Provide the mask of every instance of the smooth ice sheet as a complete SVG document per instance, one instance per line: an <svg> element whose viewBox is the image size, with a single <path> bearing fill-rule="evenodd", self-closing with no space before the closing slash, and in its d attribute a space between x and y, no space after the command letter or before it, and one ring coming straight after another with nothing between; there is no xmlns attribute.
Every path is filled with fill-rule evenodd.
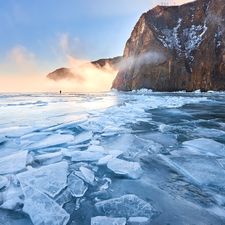
<svg viewBox="0 0 225 225"><path fill-rule="evenodd" d="M67 186L67 177L68 163L66 162L62 162L51 165L45 166L44 166L38 169L34 169L30 168L28 171L21 173L17 175L18 180L33 188L45 193L53 197L59 193L63 188Z"/></svg>

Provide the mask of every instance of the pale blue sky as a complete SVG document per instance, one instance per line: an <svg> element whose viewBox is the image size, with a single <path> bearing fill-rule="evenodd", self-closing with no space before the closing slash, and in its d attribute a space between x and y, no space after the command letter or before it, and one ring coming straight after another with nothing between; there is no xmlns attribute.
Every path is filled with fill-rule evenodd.
<svg viewBox="0 0 225 225"><path fill-rule="evenodd" d="M0 19L1 23L0 30L0 75L13 73L12 67L19 70L20 64L35 64L36 67L42 67L51 70L59 67L68 66L65 55L69 55L77 59L94 60L122 55L125 44L135 24L141 15L157 4L150 0L109 0L63 0L6 0L0 0Z"/></svg>

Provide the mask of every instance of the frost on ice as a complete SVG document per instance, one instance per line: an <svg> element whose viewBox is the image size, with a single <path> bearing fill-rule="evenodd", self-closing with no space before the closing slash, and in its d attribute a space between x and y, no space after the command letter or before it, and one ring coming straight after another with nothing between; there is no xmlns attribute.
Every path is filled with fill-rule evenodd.
<svg viewBox="0 0 225 225"><path fill-rule="evenodd" d="M76 162L83 161L97 161L103 157L105 156L105 154L101 152L95 152L89 151L85 150L87 151L74 151L72 155L72 161L78 161Z"/></svg>
<svg viewBox="0 0 225 225"><path fill-rule="evenodd" d="M146 217L150 218L155 214L158 212L148 203L139 198L135 195L133 194L129 194L131 195L125 195L119 198L116 198L103 201L99 202L95 204L95 207L100 214L104 214L108 216L116 216L120 217L123 216L140 217Z"/></svg>
<svg viewBox="0 0 225 225"><path fill-rule="evenodd" d="M114 173L126 176L131 178L136 179L140 178L143 172L139 163L137 162L130 162L123 160L115 158L112 158L107 165L107 167L113 171L114 171Z"/></svg>
<svg viewBox="0 0 225 225"><path fill-rule="evenodd" d="M126 225L126 218L124 217L119 218L115 218L103 216L99 216L91 218L91 225L107 225L105 224L110 225Z"/></svg>
<svg viewBox="0 0 225 225"><path fill-rule="evenodd" d="M23 210L24 212L28 213L34 225L41 225L45 224L58 225L66 225L69 220L70 217L68 213L63 209L55 202L46 195L42 193L23 183L21 183L21 185L25 198Z"/></svg>
<svg viewBox="0 0 225 225"><path fill-rule="evenodd" d="M11 155L1 158L0 159L0 174L4 174L13 173L21 170L25 168L26 166L27 155L28 151L26 150L27 151L22 151L15 154Z"/></svg>
<svg viewBox="0 0 225 225"><path fill-rule="evenodd" d="M53 197L61 191L67 184L67 177L68 163L66 162L62 162L51 165L45 166L44 166L38 169L34 169L30 168L28 171L18 174L17 177L19 181L30 186L31 187L40 191L46 193L52 197Z"/></svg>

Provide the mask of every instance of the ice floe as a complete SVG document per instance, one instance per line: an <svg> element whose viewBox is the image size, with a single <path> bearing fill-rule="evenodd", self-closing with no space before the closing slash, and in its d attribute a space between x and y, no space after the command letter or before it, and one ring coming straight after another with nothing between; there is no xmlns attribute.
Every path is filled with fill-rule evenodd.
<svg viewBox="0 0 225 225"><path fill-rule="evenodd" d="M25 151L21 151L15 154L7 156L6 157L0 158L0 174L4 174L13 173L21 170L25 168L26 167L27 155L28 151L27 150Z"/></svg>
<svg viewBox="0 0 225 225"><path fill-rule="evenodd" d="M102 225L104 224L107 225L105 224L110 225L126 225L126 219L125 217L117 218L102 216L98 216L96 217L92 217L91 220L91 225Z"/></svg>
<svg viewBox="0 0 225 225"><path fill-rule="evenodd" d="M83 180L78 177L74 174L73 173L69 175L68 180L68 187L72 195L76 197L82 197L84 195L88 188L84 183Z"/></svg>
<svg viewBox="0 0 225 225"><path fill-rule="evenodd" d="M67 179L68 163L63 161L52 165L43 166L43 167L37 169L31 168L30 167L28 171L18 174L17 176L18 180L23 183L26 184L34 189L36 189L47 194L52 197L53 197L59 193L63 188L67 186Z"/></svg>
<svg viewBox="0 0 225 225"><path fill-rule="evenodd" d="M131 225L145 225L149 224L150 220L149 222L149 218L145 217L130 217L128 220L128 224Z"/></svg>
<svg viewBox="0 0 225 225"><path fill-rule="evenodd" d="M47 138L36 142L28 146L27 149L32 150L36 149L45 148L52 146L63 144L71 141L75 138L74 137L73 135L63 135L57 134L53 134L47 137Z"/></svg>
<svg viewBox="0 0 225 225"><path fill-rule="evenodd" d="M7 177L3 176L0 176L0 189L4 187L5 187L8 182L8 181Z"/></svg>
<svg viewBox="0 0 225 225"><path fill-rule="evenodd" d="M143 169L142 171L140 164L137 162L131 162L120 159L114 158L113 158L108 162L107 167L115 173L117 174L126 176L130 178L136 179L140 178L143 173Z"/></svg>
<svg viewBox="0 0 225 225"><path fill-rule="evenodd" d="M119 198L116 198L103 201L96 203L95 202L95 207L98 212L107 216L111 216L120 217L124 216L137 217L146 217L150 218L158 212L151 206L151 204L146 202L135 195L133 194L129 194L131 195L125 195Z"/></svg>
<svg viewBox="0 0 225 225"><path fill-rule="evenodd" d="M51 153L40 155L34 157L34 161L39 162L37 163L42 163L44 165L52 164L58 162L62 160L62 153L58 152L54 152L56 153Z"/></svg>
<svg viewBox="0 0 225 225"><path fill-rule="evenodd" d="M106 155L106 154L103 153L98 151L96 152L89 151L85 150L86 151L74 151L72 154L72 161L77 161L75 162L84 161L97 161Z"/></svg>
<svg viewBox="0 0 225 225"><path fill-rule="evenodd" d="M45 194L23 183L21 183L21 185L23 192L25 196L23 211L27 213L30 217L34 225L48 224L57 225L66 225L69 220L70 217L68 213L63 209L54 201Z"/></svg>
<svg viewBox="0 0 225 225"><path fill-rule="evenodd" d="M224 189L225 187L225 171L219 162L213 157L198 155L190 155L185 157L170 156L172 157L161 156L169 165L179 173L185 176L198 185L203 186L219 187Z"/></svg>
<svg viewBox="0 0 225 225"><path fill-rule="evenodd" d="M205 153L210 153L221 156L225 156L225 145L222 144L211 139L201 138L192 140L184 142L183 141L183 146L189 148L190 150L197 151Z"/></svg>
<svg viewBox="0 0 225 225"><path fill-rule="evenodd" d="M87 131L83 132L79 134L74 137L74 140L69 143L71 145L75 145L91 140L91 139L93 135L92 131Z"/></svg>

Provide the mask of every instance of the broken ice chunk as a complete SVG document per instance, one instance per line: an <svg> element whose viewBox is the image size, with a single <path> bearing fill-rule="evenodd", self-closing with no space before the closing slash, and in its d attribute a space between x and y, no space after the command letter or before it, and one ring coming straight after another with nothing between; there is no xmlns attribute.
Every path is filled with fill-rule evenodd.
<svg viewBox="0 0 225 225"><path fill-rule="evenodd" d="M87 151L94 152L100 152L104 153L105 152L103 147L102 146L92 145L88 147Z"/></svg>
<svg viewBox="0 0 225 225"><path fill-rule="evenodd" d="M30 154L27 155L26 165L29 165L33 163L33 156Z"/></svg>
<svg viewBox="0 0 225 225"><path fill-rule="evenodd" d="M68 180L68 187L72 195L76 197L82 197L84 195L88 188L84 183L83 180L78 177L72 173L72 174L69 175Z"/></svg>
<svg viewBox="0 0 225 225"><path fill-rule="evenodd" d="M197 139L196 139L188 141L182 142L183 146L190 148L189 149L205 153L210 153L215 154L221 156L225 156L225 146L222 144L211 139L201 138Z"/></svg>
<svg viewBox="0 0 225 225"><path fill-rule="evenodd" d="M174 169L179 173L187 177L195 183L201 186L208 186L225 188L225 171L220 164L216 159L212 157L195 155L190 155L187 157L179 157L175 156L171 157L160 156Z"/></svg>
<svg viewBox="0 0 225 225"><path fill-rule="evenodd" d="M97 217L92 217L91 220L91 225L102 225L104 224L107 225L105 224L110 225L125 225L126 223L126 218L124 217L119 218L115 218L103 216L95 216Z"/></svg>
<svg viewBox="0 0 225 225"><path fill-rule="evenodd" d="M72 161L78 161L76 162L83 161L97 161L101 158L105 156L105 154L101 152L92 152L85 150L87 151L74 151L72 155Z"/></svg>
<svg viewBox="0 0 225 225"><path fill-rule="evenodd" d="M4 187L5 186L7 186L5 185L9 182L8 181L7 177L1 176L0 177L0 189Z"/></svg>
<svg viewBox="0 0 225 225"><path fill-rule="evenodd" d="M105 165L112 159L112 155L108 155L100 159L97 163L97 165Z"/></svg>
<svg viewBox="0 0 225 225"><path fill-rule="evenodd" d="M1 144L4 140L5 142L5 136L4 135L0 135L0 142Z"/></svg>
<svg viewBox="0 0 225 225"><path fill-rule="evenodd" d="M75 136L73 141L72 141L68 144L76 144L74 145L78 144L91 140L91 139L93 135L92 131L85 131L87 132L83 132Z"/></svg>
<svg viewBox="0 0 225 225"><path fill-rule="evenodd" d="M24 183L32 187L33 188L46 193L52 197L53 197L59 193L67 184L67 177L68 163L66 162L61 162L52 165L44 166L40 168L36 169L31 169L25 172L16 175L19 181Z"/></svg>
<svg viewBox="0 0 225 225"><path fill-rule="evenodd" d="M149 218L145 217L130 217L128 220L128 224L131 225L148 225L149 223Z"/></svg>
<svg viewBox="0 0 225 225"><path fill-rule="evenodd" d="M6 174L16 172L21 170L25 168L26 166L27 155L28 151L27 150L25 151L21 151L15 154L11 155L1 158L0 159L0 174Z"/></svg>
<svg viewBox="0 0 225 225"><path fill-rule="evenodd" d="M23 204L23 200L16 196L15 197L4 202L2 203L4 204L0 205L0 208L3 209L13 210L17 210L21 208L22 208Z"/></svg>
<svg viewBox="0 0 225 225"><path fill-rule="evenodd" d="M95 177L94 173L90 170L82 166L81 165L80 170L84 178L84 182L85 181L88 183L93 185Z"/></svg>
<svg viewBox="0 0 225 225"><path fill-rule="evenodd" d="M71 141L75 138L74 137L73 135L66 135L55 134L51 135L46 138L45 139L38 142L38 141L28 146L27 149L31 150L35 149L46 148L52 146L63 144Z"/></svg>
<svg viewBox="0 0 225 225"><path fill-rule="evenodd" d="M62 154L59 152L55 152L57 153L52 153L36 156L34 157L34 161L39 162L37 163L41 163L45 165L52 164L58 162L62 160Z"/></svg>
<svg viewBox="0 0 225 225"><path fill-rule="evenodd" d="M69 188L65 189L62 194L61 192L58 197L57 195L54 199L60 206L62 206L66 203L70 201L72 199L72 195L70 190L69 189Z"/></svg>
<svg viewBox="0 0 225 225"><path fill-rule="evenodd" d="M146 217L150 218L158 212L148 203L144 201L135 195L133 194L129 194L131 195L125 195L119 198L116 198L103 201L99 202L95 204L95 207L100 214L103 214L109 216L121 216L142 217Z"/></svg>
<svg viewBox="0 0 225 225"><path fill-rule="evenodd" d="M137 162L130 162L123 160L115 158L112 158L107 165L107 167L113 171L114 171L114 173L123 175L131 178L136 179L140 178L143 172L139 163Z"/></svg>
<svg viewBox="0 0 225 225"><path fill-rule="evenodd" d="M117 150L110 150L109 153L112 157L116 158L124 153L123 151Z"/></svg>
<svg viewBox="0 0 225 225"><path fill-rule="evenodd" d="M23 210L25 212L29 215L34 225L50 224L55 225L66 225L68 222L70 217L68 213L63 209L55 202L46 195L46 194L42 193L35 189L23 183L21 183L21 187L22 187L25 198Z"/></svg>

